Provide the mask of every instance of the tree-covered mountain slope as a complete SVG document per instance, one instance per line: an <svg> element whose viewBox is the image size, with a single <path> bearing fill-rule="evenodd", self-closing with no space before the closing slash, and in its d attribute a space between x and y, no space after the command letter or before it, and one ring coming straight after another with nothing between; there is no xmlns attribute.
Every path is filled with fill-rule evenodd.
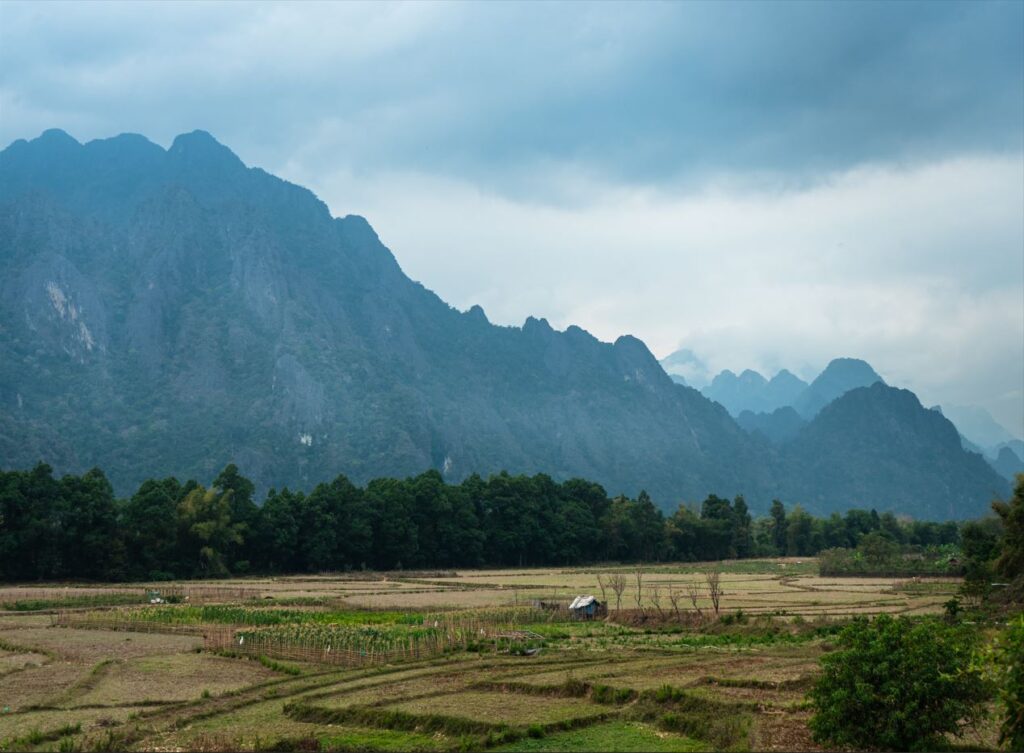
<svg viewBox="0 0 1024 753"><path fill-rule="evenodd" d="M1009 484L978 454L963 451L957 429L941 413L924 408L913 393L877 382L869 387L854 388L826 406L794 438L782 447L786 469L779 481L788 499L799 500L814 512L861 506L893 511L921 518L929 515L945 518L961 518L984 515L993 499L1009 494Z"/></svg>

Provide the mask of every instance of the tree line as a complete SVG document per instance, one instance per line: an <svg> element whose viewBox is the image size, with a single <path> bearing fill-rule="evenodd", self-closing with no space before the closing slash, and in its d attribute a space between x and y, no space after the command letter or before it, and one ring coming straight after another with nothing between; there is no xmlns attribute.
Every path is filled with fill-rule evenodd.
<svg viewBox="0 0 1024 753"><path fill-rule="evenodd" d="M365 569L386 570L461 567L573 565L607 561L700 561L771 556L812 556L827 548L854 547L870 533L895 543L923 547L959 544L961 531L955 522L904 521L891 514L857 509L819 519L798 506L788 509L776 499L765 517L753 518L742 495L731 500L711 494L698 505L683 505L666 517L647 495L610 497L599 484L577 478L558 483L545 474L472 476L457 484L448 484L436 470L406 479L381 478L359 487L342 475L308 492L270 489L262 505L254 502L255 487L232 463L207 486L170 477L145 481L129 499L118 499L101 469L55 478L49 465L41 464L30 470L0 472L0 580L9 581L69 579L114 580L153 580L253 573L303 573Z"/></svg>

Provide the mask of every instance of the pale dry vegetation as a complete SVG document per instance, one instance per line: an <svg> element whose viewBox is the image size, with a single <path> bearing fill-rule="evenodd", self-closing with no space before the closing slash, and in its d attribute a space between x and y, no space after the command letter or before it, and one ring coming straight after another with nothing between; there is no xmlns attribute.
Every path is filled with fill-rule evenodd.
<svg viewBox="0 0 1024 753"><path fill-rule="evenodd" d="M171 624L145 623L154 632L53 626L76 615L107 615L93 627L114 628L126 611L144 617L165 607L123 605L123 589L32 586L31 597L47 602L111 593L113 610L101 607L0 612L0 741L10 749L251 750L270 746L374 750L458 750L466 747L514 750L650 749L683 751L719 748L814 749L806 730L805 688L813 681L824 645L806 622L861 613L938 611L957 583L937 580L926 588L889 579L817 578L802 560L745 563L413 573L362 573L210 582L206 592L238 597L202 614L234 614L228 607L260 611L286 609L293 615L330 611L369 635L474 628L481 640L467 638L437 654L390 664L344 667L233 652L213 654L208 634L242 630L229 624L191 625L194 635L171 634ZM610 606L608 621L566 622L567 614L530 609L535 602L565 602L583 592L595 594ZM152 585L170 594L180 584ZM28 595L11 586L7 595Z"/></svg>

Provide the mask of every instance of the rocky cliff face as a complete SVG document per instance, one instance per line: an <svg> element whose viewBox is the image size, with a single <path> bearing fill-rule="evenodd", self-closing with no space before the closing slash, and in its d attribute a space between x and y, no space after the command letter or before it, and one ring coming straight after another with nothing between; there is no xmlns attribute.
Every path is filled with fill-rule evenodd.
<svg viewBox="0 0 1024 753"><path fill-rule="evenodd" d="M557 333L542 319L528 319L521 329L493 326L478 306L462 314L410 279L361 217L334 218L312 193L242 164L229 150L201 131L179 137L168 151L130 134L81 146L65 133L52 131L31 142L16 142L0 155L0 272L0 465L27 465L43 458L67 470L103 466L123 493L146 476L169 474L207 478L233 460L265 486L308 485L343 471L358 481L437 468L450 478L502 470L593 477L614 492L648 489L667 504L717 488L734 492L769 485L755 448L724 411L670 380L640 340L626 336L608 345L576 327Z"/></svg>

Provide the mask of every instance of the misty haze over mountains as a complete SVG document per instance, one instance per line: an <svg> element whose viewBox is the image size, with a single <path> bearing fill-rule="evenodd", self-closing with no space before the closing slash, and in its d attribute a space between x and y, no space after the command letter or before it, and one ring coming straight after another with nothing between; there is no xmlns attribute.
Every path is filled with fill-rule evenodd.
<svg viewBox="0 0 1024 753"><path fill-rule="evenodd" d="M851 390L885 381L865 360L838 357L831 362L809 385L784 368L769 380L756 371L748 369L737 375L729 370L723 370L700 389L703 395L723 405L744 429L752 433L756 432L776 444L792 439L823 407ZM948 405L931 408L951 420L960 434L962 446L969 451L983 455L995 469L1010 482L1017 473L1024 472L1024 441L1015 437L981 407ZM685 374L707 374L706 369L696 354L684 348L661 360L661 364L676 382L687 384Z"/></svg>
<svg viewBox="0 0 1024 753"><path fill-rule="evenodd" d="M306 487L342 472L361 484L374 477L412 475L434 467L450 480L502 471L595 479L614 494L648 490L665 509L713 493L745 496L757 512L776 497L820 513L859 505L931 519L984 515L992 498L1008 494L1008 483L979 455L964 450L957 430L940 412L924 408L911 392L888 386L863 360L836 359L809 385L785 371L768 380L753 372L720 375L702 392L675 383L640 340L627 335L605 344L574 325L557 332L542 318L529 317L521 327L494 326L478 306L461 313L403 273L397 261L362 217L334 218L311 192L244 164L209 134L199 131L177 137L168 151L135 134L80 144L63 131L48 131L36 140L14 142L0 156L0 467L26 467L44 459L61 472L103 467L121 495L145 478L170 474L207 480L233 461L261 487ZM679 355L676 365L694 366L693 360Z"/></svg>

